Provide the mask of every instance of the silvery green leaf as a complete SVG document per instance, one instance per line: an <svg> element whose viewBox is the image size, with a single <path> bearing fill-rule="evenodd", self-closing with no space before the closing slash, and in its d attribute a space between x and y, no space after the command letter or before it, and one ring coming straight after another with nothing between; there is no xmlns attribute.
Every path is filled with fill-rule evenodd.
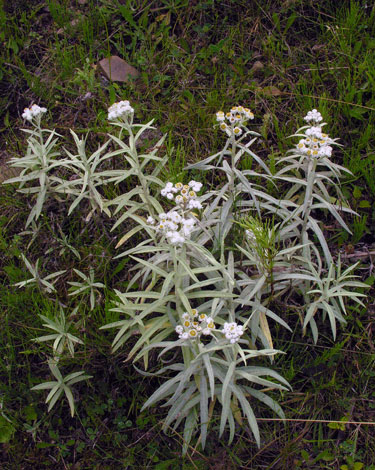
<svg viewBox="0 0 375 470"><path fill-rule="evenodd" d="M315 194L314 196L321 201L321 204L313 204L310 209L318 209L322 208L324 209L328 209L329 211L340 224L346 231L351 234L351 232L347 225L337 211L335 206L327 202L322 198ZM351 212L351 211L347 209L346 212Z"/></svg>
<svg viewBox="0 0 375 470"><path fill-rule="evenodd" d="M272 369L264 367L256 366L245 366L240 369L241 371L245 371L255 376L261 376L265 375L270 376L274 378L285 385L286 387L290 389L291 387L287 380L282 377L282 376ZM239 365L239 360L238 363Z"/></svg>
<svg viewBox="0 0 375 470"><path fill-rule="evenodd" d="M42 342L46 341L55 340L58 335L56 334L50 334L52 335L47 335L32 339L32 341L38 342Z"/></svg>
<svg viewBox="0 0 375 470"><path fill-rule="evenodd" d="M258 425L253 411L249 403L241 389L238 386L234 385L232 387L233 394L235 394L241 405L243 411L246 416L251 430L257 443L258 447L260 447L260 437Z"/></svg>
<svg viewBox="0 0 375 470"><path fill-rule="evenodd" d="M125 333L128 328L124 327L120 329L112 343L112 353L114 353L132 336L132 332Z"/></svg>
<svg viewBox="0 0 375 470"><path fill-rule="evenodd" d="M324 235L319 226L316 220L314 219L310 216L308 220L308 227L312 229L316 235L319 240L320 244L322 248L328 265L332 264L332 256L329 250L328 245L325 239Z"/></svg>
<svg viewBox="0 0 375 470"><path fill-rule="evenodd" d="M208 425L209 421L208 410L208 394L206 377L201 373L200 382L200 388L199 392L200 394L200 411L201 433L201 441L202 447L204 450L206 442Z"/></svg>
<svg viewBox="0 0 375 470"><path fill-rule="evenodd" d="M174 377L170 379L159 387L148 399L144 404L141 409L141 412L148 407L164 398L165 394L170 392L173 393L172 391L172 387L176 384L180 382L181 376L183 373L182 371Z"/></svg>
<svg viewBox="0 0 375 470"><path fill-rule="evenodd" d="M303 328L306 328L307 325L313 317L317 311L317 303L315 302L311 304L310 304L307 310L307 312L304 321Z"/></svg>
<svg viewBox="0 0 375 470"><path fill-rule="evenodd" d="M230 416L232 416L231 403L231 398L232 394L230 390L230 393L226 393L224 397L226 401L222 401L221 396L222 398L222 394L221 392L220 398L222 407L220 419L219 436L219 437L222 436L226 426L226 424ZM220 388L218 386L218 392L220 392Z"/></svg>
<svg viewBox="0 0 375 470"><path fill-rule="evenodd" d="M49 275L48 275L43 279L46 280L50 280L55 278L66 272L66 270L62 270L58 271Z"/></svg>
<svg viewBox="0 0 375 470"><path fill-rule="evenodd" d="M188 449L191 439L193 433L196 428L197 424L197 420L196 411L193 407L192 409L189 413L186 419L185 424L183 436L184 442L182 450L183 455L185 455Z"/></svg>
<svg viewBox="0 0 375 470"><path fill-rule="evenodd" d="M253 139L246 144L244 145L240 145L239 147L252 157L264 170L268 175L272 176L270 171L266 164L265 165L264 161L248 148L254 141L256 139Z"/></svg>
<svg viewBox="0 0 375 470"><path fill-rule="evenodd" d="M50 382L45 382L32 387L30 390L41 390L52 389L56 386L57 382L55 381L48 381Z"/></svg>
<svg viewBox="0 0 375 470"><path fill-rule="evenodd" d="M184 289L185 294L186 293L192 290L196 290L201 289L210 285L218 285L218 283L222 282L223 279L220 277L215 277L213 278L212 278L192 284Z"/></svg>
<svg viewBox="0 0 375 470"><path fill-rule="evenodd" d="M163 428L165 431L178 416L183 408L189 401L193 394L196 393L196 387L195 383L189 384L189 386L179 398L179 399L174 402L171 407L163 424ZM165 406L167 405L162 405Z"/></svg>
<svg viewBox="0 0 375 470"><path fill-rule="evenodd" d="M186 311L190 314L191 314L192 308L188 299L188 296L183 292L181 288L177 287L176 292L178 297L181 301Z"/></svg>
<svg viewBox="0 0 375 470"><path fill-rule="evenodd" d="M205 166L219 156L220 157L218 163L218 165L225 154L229 154L230 156L230 153L226 151L226 149L228 145L227 144L225 149L211 156L210 156L203 160L199 162L192 164L189 165L184 169L188 170L193 169L205 169Z"/></svg>
<svg viewBox="0 0 375 470"><path fill-rule="evenodd" d="M265 379L263 379L255 375L249 373L243 370L240 369L235 372L236 376L238 376L247 380L250 382L266 387L269 389L276 388L274 389L284 390L288 390L288 388Z"/></svg>
<svg viewBox="0 0 375 470"><path fill-rule="evenodd" d="M272 409L281 419L285 419L285 415L282 409L278 403L273 400L273 399L264 393L251 387L245 386L244 387L244 388L248 394L249 394L258 400L262 402Z"/></svg>
<svg viewBox="0 0 375 470"><path fill-rule="evenodd" d="M49 403L48 410L49 413L53 407L56 403L57 401L60 397L64 389L60 388L60 383L53 388L49 394L46 399L46 403Z"/></svg>
<svg viewBox="0 0 375 470"><path fill-rule="evenodd" d="M128 356L129 359L148 341L155 332L167 326L167 324L170 321L164 316L154 318L148 322L146 331L142 333L140 338L133 347L129 353Z"/></svg>
<svg viewBox="0 0 375 470"><path fill-rule="evenodd" d="M231 383L233 383L233 378L236 364L234 363L236 362L231 362L229 365L225 378L223 382L221 398L221 400L224 404L226 395L228 392L228 388Z"/></svg>
<svg viewBox="0 0 375 470"><path fill-rule="evenodd" d="M186 295L187 299L196 299L213 298L217 297L218 298L224 298L231 299L236 297L236 295L231 293L220 291L206 290L208 291L203 290L205 291L189 293Z"/></svg>
<svg viewBox="0 0 375 470"><path fill-rule="evenodd" d="M71 415L72 418L74 415L74 411L75 411L73 394L68 386L64 385L63 388L69 404Z"/></svg>
<svg viewBox="0 0 375 470"><path fill-rule="evenodd" d="M210 361L210 357L209 353L205 354L205 351L200 348L200 353L202 354L202 358L207 374L209 380L211 401L212 400L214 400L215 388L215 381L214 377L213 368Z"/></svg>

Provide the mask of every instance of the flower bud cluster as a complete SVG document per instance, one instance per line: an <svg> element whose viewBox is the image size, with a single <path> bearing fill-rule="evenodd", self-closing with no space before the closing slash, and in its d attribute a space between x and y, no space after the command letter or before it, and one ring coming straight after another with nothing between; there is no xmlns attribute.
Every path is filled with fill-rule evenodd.
<svg viewBox="0 0 375 470"><path fill-rule="evenodd" d="M185 242L186 238L189 238L191 233L195 228L196 221L192 218L185 218L179 214L176 210L172 210L167 213L162 213L158 215L158 222L151 216L147 218L147 223L155 229L158 233L163 234L172 245L180 245Z"/></svg>
<svg viewBox="0 0 375 470"><path fill-rule="evenodd" d="M42 114L47 112L47 109L43 107L39 107L38 105L34 104L29 108L25 108L23 114L22 113L22 118L28 120L28 121L32 121L34 117L36 117Z"/></svg>
<svg viewBox="0 0 375 470"><path fill-rule="evenodd" d="M120 117L125 117L130 114L134 113L134 110L130 105L129 101L125 100L126 101L121 101L113 104L113 105L108 108L108 120L112 120L116 119Z"/></svg>
<svg viewBox="0 0 375 470"><path fill-rule="evenodd" d="M235 136L239 137L243 132L242 128L246 122L246 121L254 119L254 115L249 109L242 106L236 106L231 108L230 112L225 113L222 111L218 111L216 114L216 118L220 125L220 129L225 132L229 136Z"/></svg>
<svg viewBox="0 0 375 470"><path fill-rule="evenodd" d="M236 343L243 334L244 333L242 325L239 325L235 322L227 323L227 321L224 325L223 329L221 331L230 342L232 344Z"/></svg>
<svg viewBox="0 0 375 470"><path fill-rule="evenodd" d="M176 333L179 335L179 339L189 339L194 340L200 338L201 335L208 336L215 328L214 320L210 317L205 314L198 314L197 308L192 310L192 315L186 312L182 316L182 324L177 325L175 329Z"/></svg>
<svg viewBox="0 0 375 470"><path fill-rule="evenodd" d="M300 155L304 155L313 158L318 158L331 157L332 151L331 145L334 141L327 134L323 133L321 125L319 124L323 119L321 114L315 109L308 112L304 119L307 122L313 124L305 130L305 138L301 139L297 145L297 150Z"/></svg>
<svg viewBox="0 0 375 470"><path fill-rule="evenodd" d="M178 206L185 210L202 209L202 205L197 198L197 192L202 188L202 183L191 180L188 185L183 185L180 181L174 185L170 182L167 183L165 187L161 191L161 195L172 201L175 201Z"/></svg>
<svg viewBox="0 0 375 470"><path fill-rule="evenodd" d="M305 121L309 123L310 122L318 123L322 121L323 119L321 113L319 112L315 109L312 109L314 110L308 112L306 116L304 118Z"/></svg>

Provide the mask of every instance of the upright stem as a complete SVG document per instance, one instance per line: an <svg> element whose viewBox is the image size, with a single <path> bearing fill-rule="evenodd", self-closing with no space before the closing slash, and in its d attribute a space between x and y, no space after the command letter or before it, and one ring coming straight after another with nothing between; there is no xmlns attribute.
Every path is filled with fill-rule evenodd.
<svg viewBox="0 0 375 470"><path fill-rule="evenodd" d="M171 252L174 266L175 280L174 285L175 283L176 303L176 311L178 319L182 319L182 303L177 293L177 290L181 288L182 284L181 266L177 259L176 252L177 248L176 246L172 246Z"/></svg>
<svg viewBox="0 0 375 470"><path fill-rule="evenodd" d="M177 247L173 246L171 250L174 268L175 277L174 280L175 288L176 306L177 319L179 323L181 321L183 312L182 303L177 291L183 287L184 278L183 267L178 261L176 256L177 252ZM181 347L185 366L187 367L190 365L192 358L192 352L189 347ZM186 247L183 243L182 248L181 257L186 258Z"/></svg>
<svg viewBox="0 0 375 470"><path fill-rule="evenodd" d="M316 171L317 163L317 159L309 159L306 174L307 185L305 194L304 203L304 211L302 228L301 235L301 240L302 244L306 244L308 241L307 231L307 227L311 211L311 207L313 202L313 191L315 180ZM303 251L304 255L310 258L310 250L308 246L304 246Z"/></svg>
<svg viewBox="0 0 375 470"><path fill-rule="evenodd" d="M234 183L235 179L234 173L235 175L234 169L235 171L235 163L236 147L236 143L234 135L232 135L231 138L232 142L231 143L231 169L232 171L230 175L229 182L229 188L230 192L233 196L234 193L235 185Z"/></svg>
<svg viewBox="0 0 375 470"><path fill-rule="evenodd" d="M313 189L315 181L316 170L317 164L317 159L310 159L308 163L306 175L307 184L304 201L304 216L301 234L301 243L307 246L303 246L303 255L307 260L311 260L311 252L310 248L307 244L308 242L307 226L311 211L311 208L313 200ZM307 280L305 282L305 289L304 294L305 302L308 306L310 303L310 296L306 293L310 291L311 282ZM303 320L301 317L301 323Z"/></svg>
<svg viewBox="0 0 375 470"><path fill-rule="evenodd" d="M142 188L143 195L146 203L148 207L149 215L153 215L155 211L149 197L149 193L146 179L142 173L139 159L138 154L135 143L134 135L130 124L126 124L126 127L129 134L129 144L132 158L136 165L137 176Z"/></svg>

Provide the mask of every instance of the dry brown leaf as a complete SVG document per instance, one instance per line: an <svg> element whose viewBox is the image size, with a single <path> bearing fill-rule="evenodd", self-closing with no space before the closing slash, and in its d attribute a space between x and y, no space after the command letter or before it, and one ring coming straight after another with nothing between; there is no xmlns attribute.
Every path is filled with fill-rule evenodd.
<svg viewBox="0 0 375 470"><path fill-rule="evenodd" d="M110 56L112 57L102 59L99 63L99 67L104 74L108 79L112 81L125 82L129 82L132 78L136 78L139 76L139 72L132 66L119 57L117 56Z"/></svg>

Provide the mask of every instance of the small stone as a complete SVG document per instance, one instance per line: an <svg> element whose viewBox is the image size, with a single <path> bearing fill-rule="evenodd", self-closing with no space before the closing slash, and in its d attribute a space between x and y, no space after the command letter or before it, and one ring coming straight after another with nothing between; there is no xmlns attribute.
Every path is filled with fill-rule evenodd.
<svg viewBox="0 0 375 470"><path fill-rule="evenodd" d="M118 56L110 56L112 57L102 59L98 64L101 70L108 79L112 81L123 82L128 82L138 77L139 73L134 67L130 65Z"/></svg>
<svg viewBox="0 0 375 470"><path fill-rule="evenodd" d="M263 70L264 68L264 66L262 62L258 61L256 61L253 65L250 70L251 73L255 74Z"/></svg>

